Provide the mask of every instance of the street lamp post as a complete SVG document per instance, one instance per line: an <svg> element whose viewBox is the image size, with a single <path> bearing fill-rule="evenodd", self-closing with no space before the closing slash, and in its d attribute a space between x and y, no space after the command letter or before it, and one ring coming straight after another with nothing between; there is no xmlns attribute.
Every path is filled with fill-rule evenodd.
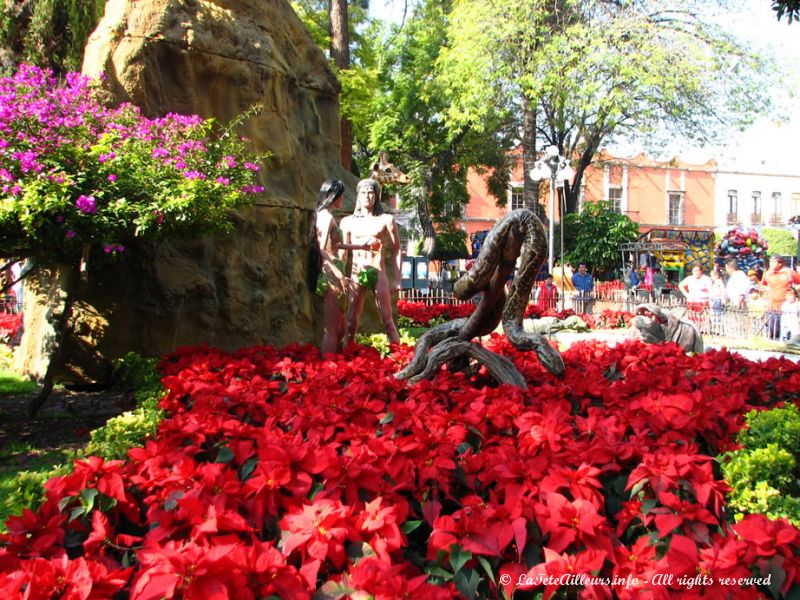
<svg viewBox="0 0 800 600"><path fill-rule="evenodd" d="M560 155L557 146L552 145L547 148L544 156L534 164L534 168L529 173L532 180L539 181L549 177L550 181L549 206L548 258L548 271L551 275L553 271L554 247L554 231L555 209L556 181L571 180L574 176L574 172L566 158ZM561 306L563 310L564 282L565 274L563 260L563 210L561 210L561 274Z"/></svg>

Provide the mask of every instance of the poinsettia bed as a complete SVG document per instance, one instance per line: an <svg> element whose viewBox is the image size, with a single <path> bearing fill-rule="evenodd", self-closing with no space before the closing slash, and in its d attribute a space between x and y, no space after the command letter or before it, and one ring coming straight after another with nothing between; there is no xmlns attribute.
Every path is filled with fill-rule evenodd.
<svg viewBox="0 0 800 600"><path fill-rule="evenodd" d="M752 514L734 525L726 512L726 490L713 456L732 447L746 411L793 400L800 383L800 368L784 359L757 364L722 350L688 357L677 347L626 342L611 348L596 342L577 343L563 354L568 371L562 380L545 372L533 355L516 353L503 336L493 335L486 345L513 360L530 384L527 390L493 385L480 372L472 382L444 371L432 381L409 386L392 375L410 360L413 348L401 347L384 359L373 349L352 345L343 356L321 361L314 346L256 347L233 353L198 347L181 350L163 360L164 385L170 390L161 404L169 413L156 438L131 451L126 462L91 459L77 463L72 474L48 482L46 504L9 520L0 555L0 589L8 596L106 598L121 590L131 598L373 598L533 597L539 593L585 598L772 597L800 590L800 533L787 522ZM760 578L762 585L741 585L740 578Z"/></svg>

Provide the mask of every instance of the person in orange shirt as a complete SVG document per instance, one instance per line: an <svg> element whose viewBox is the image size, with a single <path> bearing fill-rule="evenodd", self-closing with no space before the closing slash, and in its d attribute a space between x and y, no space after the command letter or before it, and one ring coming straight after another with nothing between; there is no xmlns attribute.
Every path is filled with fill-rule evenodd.
<svg viewBox="0 0 800 600"><path fill-rule="evenodd" d="M769 269L765 271L761 283L766 288L767 296L767 331L769 339L780 339L780 325L782 306L786 298L788 289L795 284L800 284L800 274L793 270L784 267L784 258L778 255L771 255L769 265Z"/></svg>

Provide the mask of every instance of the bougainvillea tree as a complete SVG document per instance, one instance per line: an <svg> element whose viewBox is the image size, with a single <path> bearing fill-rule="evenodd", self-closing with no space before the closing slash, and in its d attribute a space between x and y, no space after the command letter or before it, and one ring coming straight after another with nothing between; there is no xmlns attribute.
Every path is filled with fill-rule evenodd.
<svg viewBox="0 0 800 600"><path fill-rule="evenodd" d="M108 109L100 100L99 90L90 79L72 72L61 83L47 71L23 64L13 76L0 79L0 257L4 262L28 259L42 265L59 266L67 295L59 329L65 331L79 269L86 273L87 263L116 257L135 243L230 228L229 211L262 190L255 179L262 156L252 156L243 141L228 128L219 128L212 120L174 114L155 119L146 118L131 104Z"/></svg>

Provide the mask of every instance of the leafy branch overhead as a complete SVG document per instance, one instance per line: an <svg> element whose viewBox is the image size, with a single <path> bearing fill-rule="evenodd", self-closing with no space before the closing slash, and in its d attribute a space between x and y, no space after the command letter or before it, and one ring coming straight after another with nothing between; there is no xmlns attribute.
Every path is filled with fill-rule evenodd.
<svg viewBox="0 0 800 600"><path fill-rule="evenodd" d="M767 79L780 75L777 67L768 64L708 18L714 10L687 1L610 3L596 0L551 3L540 0L498 0L489 4L476 0L458 2L449 19L448 46L440 62L440 74L451 101L446 118L460 124L472 124L499 102L511 107L524 100L537 108L538 146L557 145L561 154L575 159L576 178L571 184L567 201L568 212L575 212L582 174L602 146L619 139L638 139L653 149L679 136L702 143L719 139L732 129L744 127L756 116L770 110L768 91L775 83ZM723 73L725 77L709 77L708 73Z"/></svg>

